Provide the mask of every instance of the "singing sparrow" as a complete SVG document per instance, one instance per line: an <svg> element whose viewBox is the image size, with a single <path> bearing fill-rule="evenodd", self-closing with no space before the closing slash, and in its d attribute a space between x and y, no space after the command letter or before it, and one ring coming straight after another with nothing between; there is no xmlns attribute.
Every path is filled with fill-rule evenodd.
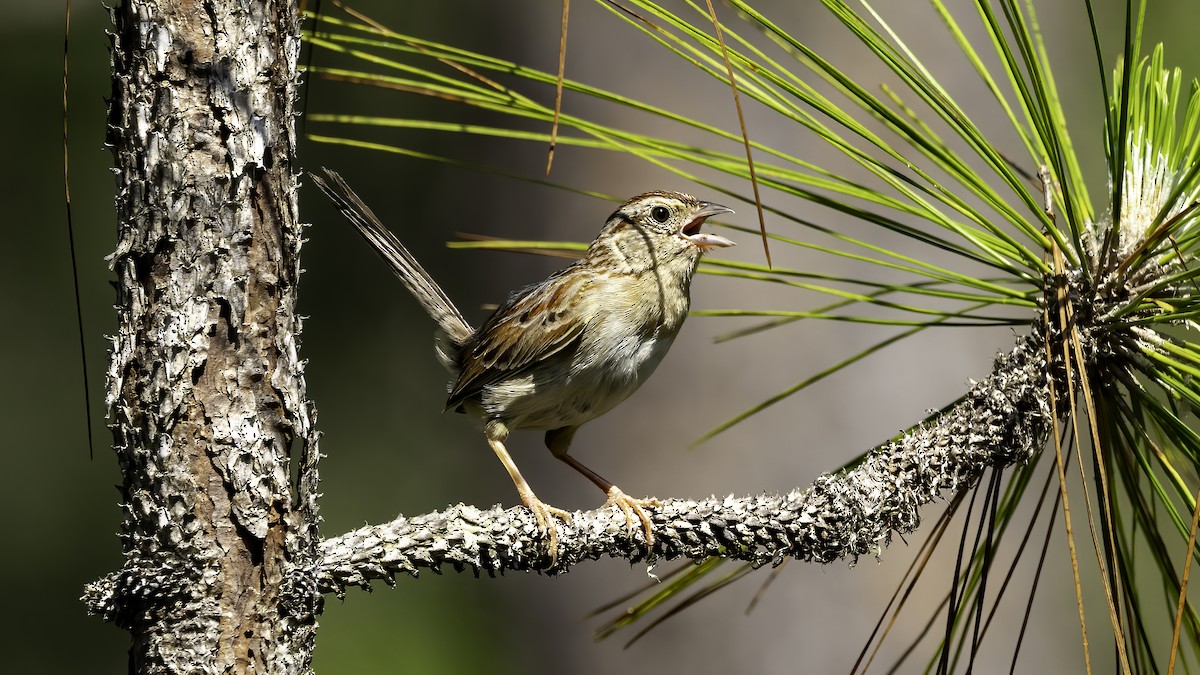
<svg viewBox="0 0 1200 675"><path fill-rule="evenodd" d="M514 292L478 329L472 328L446 294L337 173L326 169L328 183L313 175L314 183L331 199L437 323L436 355L453 377L445 407L480 418L489 444L512 478L523 502L534 514L549 543L551 566L557 561L557 530L551 518L571 519L568 513L539 501L504 446L511 429L545 429L545 443L553 455L587 477L607 495L606 505L620 507L632 532L635 514L644 530L647 547L654 545L650 519L643 507L654 505L653 500L632 498L567 453L577 428L611 409L639 388L663 359L688 314L690 284L701 255L709 249L733 246L734 241L699 231L706 218L733 211L677 192L654 191L632 198L615 211L582 257L542 282Z"/></svg>

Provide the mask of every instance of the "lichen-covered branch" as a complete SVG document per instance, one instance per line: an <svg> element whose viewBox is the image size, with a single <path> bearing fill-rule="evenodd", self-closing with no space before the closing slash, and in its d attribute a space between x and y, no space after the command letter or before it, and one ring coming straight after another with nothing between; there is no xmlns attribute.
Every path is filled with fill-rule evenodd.
<svg viewBox="0 0 1200 675"><path fill-rule="evenodd" d="M1040 339L1032 336L996 359L992 374L936 420L874 450L859 466L844 472L821 476L812 486L782 495L698 500L664 500L652 513L655 540L654 555L666 559L723 556L765 565L792 558L823 563L878 552L890 542L893 533L909 533L919 525L919 508L945 492L971 485L988 468L1026 461L1045 444L1051 427L1045 347ZM443 566L489 574L511 570L547 570L550 560L532 514L523 508L483 510L463 504L445 511L364 527L323 542L318 581L323 591L341 594L349 586L368 586L373 579L391 582L396 574L417 575L421 568L437 570ZM614 508L575 513L572 524L559 526L556 572L562 572L581 561L607 556L637 560L646 556L641 534L627 531L625 519Z"/></svg>

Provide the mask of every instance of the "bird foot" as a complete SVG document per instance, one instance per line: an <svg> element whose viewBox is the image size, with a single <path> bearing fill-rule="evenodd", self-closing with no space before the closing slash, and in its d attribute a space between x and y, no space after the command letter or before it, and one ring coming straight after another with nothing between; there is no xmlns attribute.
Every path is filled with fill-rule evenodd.
<svg viewBox="0 0 1200 675"><path fill-rule="evenodd" d="M661 505L659 501L653 498L639 499L628 496L615 485L607 490L608 499L602 508L614 506L621 510L626 520L628 533L632 536L635 522L634 515L640 520L645 537L647 549L652 548L654 541L652 530L652 522L648 514L643 507L656 507Z"/></svg>
<svg viewBox="0 0 1200 675"><path fill-rule="evenodd" d="M553 568L557 562L558 546L557 527L551 518L557 518L571 524L572 518L569 512L548 505L540 500L536 496L530 495L524 501L526 507L532 511L537 521L539 529L546 538L550 557L550 567Z"/></svg>

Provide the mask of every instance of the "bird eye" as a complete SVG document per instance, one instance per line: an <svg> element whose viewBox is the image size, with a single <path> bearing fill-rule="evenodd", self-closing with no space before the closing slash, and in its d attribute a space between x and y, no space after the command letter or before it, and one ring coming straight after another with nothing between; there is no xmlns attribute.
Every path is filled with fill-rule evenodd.
<svg viewBox="0 0 1200 675"><path fill-rule="evenodd" d="M660 205L661 206L656 206L651 209L651 217L656 221L660 223L666 223L670 216L670 212L668 208Z"/></svg>

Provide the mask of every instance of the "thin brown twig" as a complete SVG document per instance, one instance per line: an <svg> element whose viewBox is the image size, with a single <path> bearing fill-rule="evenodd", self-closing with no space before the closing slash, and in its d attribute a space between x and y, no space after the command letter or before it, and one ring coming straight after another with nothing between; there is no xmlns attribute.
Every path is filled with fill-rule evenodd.
<svg viewBox="0 0 1200 675"><path fill-rule="evenodd" d="M1064 308L1070 325L1070 330L1085 408L1088 416L1096 467L1101 483L1102 494L1098 495L1107 525L1108 547L1114 557L1111 566L1106 568L1103 558L1101 543L1097 539L1096 527L1086 486L1084 490L1084 499L1091 534L1104 589L1122 671L1127 675L1131 673L1127 651L1124 630L1117 607L1118 599L1114 597L1114 585L1111 579L1115 569L1115 544L1113 540L1112 517L1108 499L1109 489L1106 469L1100 455L1102 448L1096 421L1096 412L1091 393L1090 379L1087 374L1077 327L1074 323L1073 311L1069 302ZM1081 480L1086 480L1082 450L1077 455ZM1073 416L1074 432L1078 437L1077 416ZM1075 400L1073 391L1070 399ZM1073 386L1068 379L1068 387ZM1065 353L1064 358L1071 358Z"/></svg>
<svg viewBox="0 0 1200 675"><path fill-rule="evenodd" d="M1088 644L1085 615L1077 555L1070 512L1062 447L1062 436L1058 422L1057 388L1052 384L1049 389L1053 437L1060 496L1063 509L1065 526L1081 627L1086 672L1090 675L1090 651ZM1050 237L1054 261L1054 284L1055 302L1059 310L1059 319L1064 331L1066 318L1063 306L1068 296L1065 279L1061 274L1065 265L1061 251ZM1046 348L1047 365L1054 363L1051 323L1049 313L1049 301L1043 304L1043 322L1047 333ZM1053 204L1048 171L1044 166L1039 172L1044 188L1046 213L1053 219ZM1064 365L1068 382L1071 378L1071 361L1067 360ZM1074 409L1073 401L1069 401L1072 413Z"/></svg>
<svg viewBox="0 0 1200 675"><path fill-rule="evenodd" d="M939 675L947 675L950 671L950 662L949 649L956 629L958 618L964 605L968 583L966 574L962 568L974 507L980 491L978 481L971 490L972 494L964 520L955 559L955 564L946 603L946 626L937 656L937 667L935 672ZM959 596L960 582L963 593ZM979 537L977 531L976 544Z"/></svg>
<svg viewBox="0 0 1200 675"><path fill-rule="evenodd" d="M984 623L981 636L985 636L997 613L1001 602L1010 583L1014 577L1017 566L1022 559L1025 550L1036 527L1037 520L1040 516L1041 510L1044 505L1053 477L1053 472L1049 472L1041 492L1036 502L1036 506L1021 541L1014 554L1012 562L1002 582L987 618ZM1034 467L1027 467L1029 471Z"/></svg>
<svg viewBox="0 0 1200 675"><path fill-rule="evenodd" d="M1054 529L1058 508L1058 502L1061 497L1061 493L1056 495L1055 502L1050 513L1050 519L1048 524L1031 586L1029 598L1025 606L1020 628L1013 652L1013 658L1010 665L1009 675L1015 675L1017 662L1032 612L1033 605L1042 575ZM1047 484L1055 476L1055 470L1051 469ZM1068 455L1072 451L1068 448Z"/></svg>
<svg viewBox="0 0 1200 675"><path fill-rule="evenodd" d="M546 170L546 175L550 175L556 144L561 108L565 67L565 58L568 28L569 0L563 0L560 36L558 68L556 82L556 94Z"/></svg>
<svg viewBox="0 0 1200 675"><path fill-rule="evenodd" d="M1060 246L1051 238L1054 274L1056 279L1058 308L1062 341L1062 355L1067 374L1066 380L1071 411L1072 432L1080 451L1076 456L1081 478L1085 512L1101 578L1122 672L1129 675L1130 671L1124 630L1113 594L1112 568L1106 567L1086 482L1086 476L1078 418L1073 372L1078 376L1088 419L1094 456L1103 494L1099 495L1108 529L1108 549L1115 555L1110 507L1108 501L1108 488L1107 473L1100 457L1102 446L1096 420L1096 410L1091 393L1091 384L1082 350L1081 341L1070 296L1065 287L1065 261ZM1046 214L1054 221L1051 193L1052 186L1049 172L1043 169L1039 174L1043 181L1046 195Z"/></svg>
<svg viewBox="0 0 1200 675"><path fill-rule="evenodd" d="M1069 553L1073 575L1084 650L1086 671L1090 675L1090 651L1088 647L1088 642L1081 584L1078 566L1078 559L1070 514L1064 463L1062 452L1062 436L1057 423L1053 427L1056 464L1060 487L1059 496L1062 503ZM1050 395L1052 418L1057 419L1058 415L1056 388L1051 387ZM1047 358L1052 360L1052 345L1047 341ZM1070 378L1070 367L1067 366L1067 377Z"/></svg>
<svg viewBox="0 0 1200 675"><path fill-rule="evenodd" d="M1184 612L1187 602L1187 588L1197 537L1197 530L1200 525L1200 491L1196 498L1196 506L1193 510L1193 516L1182 577L1180 585L1180 590L1174 623L1167 675L1174 675Z"/></svg>
<svg viewBox="0 0 1200 675"><path fill-rule="evenodd" d="M748 604L744 611L744 615L748 616L752 613L766 593L769 588L780 576L790 560L785 560L779 567L772 568L766 578Z"/></svg>
<svg viewBox="0 0 1200 675"><path fill-rule="evenodd" d="M874 646L861 671L863 674L869 669L883 642L890 633L901 611L942 538L966 491L959 491L939 517L897 586L892 596L880 616L867 641L851 669L850 675L855 675L860 672L858 668L873 642ZM895 603L895 611L891 611L891 618L876 642L875 636Z"/></svg>
<svg viewBox="0 0 1200 675"><path fill-rule="evenodd" d="M752 152L738 90L731 61L718 18L711 0L706 0L708 11L713 24L726 68L739 122L756 209L760 225L761 239L768 268L772 268L772 261L768 241L768 236Z"/></svg>

